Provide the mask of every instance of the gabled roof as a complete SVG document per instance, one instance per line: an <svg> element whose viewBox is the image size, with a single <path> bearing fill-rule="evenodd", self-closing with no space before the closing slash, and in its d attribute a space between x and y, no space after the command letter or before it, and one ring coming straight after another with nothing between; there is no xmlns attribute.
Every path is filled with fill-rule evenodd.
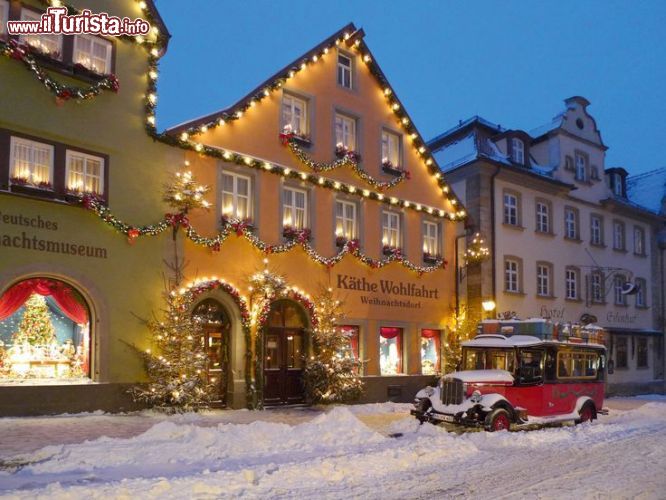
<svg viewBox="0 0 666 500"><path fill-rule="evenodd" d="M416 127L363 39L365 34L363 29L358 29L353 23L349 23L316 46L275 73L234 104L211 114L182 123L166 130L164 135L172 137L172 143L198 151L204 150L203 145L193 142L191 138L229 121L240 119L248 108L253 106L279 88L292 76L314 64L334 47L344 44L355 49L383 91L387 105L391 108L397 120L403 128L404 132L412 138L411 144L427 167L429 174L437 178L439 187L455 208L455 217L462 219L466 217L466 212L458 197L451 190L441 175L441 171L434 156L430 152L426 142Z"/></svg>
<svg viewBox="0 0 666 500"><path fill-rule="evenodd" d="M662 213L662 209L663 203L666 197L666 167L662 167L645 173L635 175L627 178L626 185L627 198L632 202L641 206L655 213Z"/></svg>

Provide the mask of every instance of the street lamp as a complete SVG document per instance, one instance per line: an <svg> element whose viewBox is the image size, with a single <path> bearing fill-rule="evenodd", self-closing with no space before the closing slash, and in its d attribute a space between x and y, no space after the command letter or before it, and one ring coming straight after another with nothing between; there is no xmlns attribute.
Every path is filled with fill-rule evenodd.
<svg viewBox="0 0 666 500"><path fill-rule="evenodd" d="M487 319L491 319L492 317L491 313L496 307L496 303L492 300L486 300L482 302L482 307L484 311L488 317Z"/></svg>

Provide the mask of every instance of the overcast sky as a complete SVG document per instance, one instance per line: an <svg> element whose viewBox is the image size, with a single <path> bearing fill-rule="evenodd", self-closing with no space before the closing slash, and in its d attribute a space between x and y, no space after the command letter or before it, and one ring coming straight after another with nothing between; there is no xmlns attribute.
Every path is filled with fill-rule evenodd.
<svg viewBox="0 0 666 500"><path fill-rule="evenodd" d="M301 55L350 21L365 29L365 40L423 135L428 139L474 114L506 127L529 130L550 120L563 106L563 98L581 94L592 103L588 109L596 119L608 149L606 167L622 166L634 174L666 165L663 153L666 137L666 0L620 1L433 1L352 0L340 1L296 0L281 1L199 0L190 2L158 0L157 5L173 37L160 67L158 127L163 128L228 106L290 61Z"/></svg>

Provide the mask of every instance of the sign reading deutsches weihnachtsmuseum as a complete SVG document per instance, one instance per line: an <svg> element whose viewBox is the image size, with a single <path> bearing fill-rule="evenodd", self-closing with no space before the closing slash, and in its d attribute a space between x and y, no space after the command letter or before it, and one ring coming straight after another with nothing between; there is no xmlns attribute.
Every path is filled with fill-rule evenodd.
<svg viewBox="0 0 666 500"><path fill-rule="evenodd" d="M358 277L346 274L337 274L337 288L343 290L363 293L360 297L361 303L365 305L389 307L400 307L412 309L420 309L422 305L421 301L411 299L425 299L436 300L440 298L439 290L435 287L428 287L422 284L387 279L371 280L364 277Z"/></svg>
<svg viewBox="0 0 666 500"><path fill-rule="evenodd" d="M51 253L66 254L74 256L105 259L109 256L106 248L92 246L69 241L64 241L41 237L23 230L18 234L6 234L4 229L9 229L13 226L22 228L57 232L59 228L58 222L45 218L40 215L34 216L28 216L17 213L0 212L0 227L2 231L0 235L0 247L13 248Z"/></svg>

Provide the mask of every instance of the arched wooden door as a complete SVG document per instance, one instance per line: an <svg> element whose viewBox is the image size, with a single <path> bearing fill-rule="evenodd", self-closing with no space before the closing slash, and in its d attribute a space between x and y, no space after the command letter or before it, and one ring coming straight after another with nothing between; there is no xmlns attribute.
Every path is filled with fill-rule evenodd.
<svg viewBox="0 0 666 500"><path fill-rule="evenodd" d="M305 366L306 344L305 332L306 320L303 310L299 305L290 301L278 301L272 304L268 318L267 329L264 339L263 351L264 371L264 405L298 404L304 401L303 371Z"/></svg>
<svg viewBox="0 0 666 500"><path fill-rule="evenodd" d="M212 402L214 406L225 406L228 381L229 365L229 344L231 325L229 316L223 306L214 299L205 299L194 308L193 315L199 317L202 323L203 329L202 341L208 357L207 374L208 382L215 387Z"/></svg>

